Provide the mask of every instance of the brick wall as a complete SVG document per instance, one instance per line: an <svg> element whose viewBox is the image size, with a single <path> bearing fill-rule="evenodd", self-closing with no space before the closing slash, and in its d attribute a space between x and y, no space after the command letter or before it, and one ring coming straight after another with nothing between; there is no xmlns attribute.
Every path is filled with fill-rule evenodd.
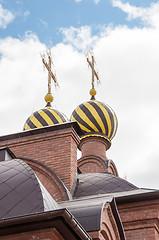
<svg viewBox="0 0 159 240"><path fill-rule="evenodd" d="M33 170L40 181L50 194L53 198L54 199L58 202L64 201L69 199L68 192L67 193L66 188L64 185L60 180L55 174L55 173L50 170L50 168L48 168L42 164L36 161L23 159Z"/></svg>
<svg viewBox="0 0 159 240"><path fill-rule="evenodd" d="M102 208L101 221L101 229L99 231L89 232L89 234L92 238L94 240L121 240L117 225L113 214L112 211L111 207L109 203L106 203L103 209Z"/></svg>
<svg viewBox="0 0 159 240"><path fill-rule="evenodd" d="M26 135L22 133L20 134L15 134L7 138L1 137L0 140L0 147L8 146L15 155L19 158L23 157L31 159L36 160L44 164L56 173L57 176L65 183L69 190L71 189L77 169L77 146L80 140L77 134L71 124L66 124L66 128L62 127L62 129L60 129L55 126L51 127L49 132L48 127L46 133L40 129L35 131L33 130L29 131L30 134Z"/></svg>
<svg viewBox="0 0 159 240"><path fill-rule="evenodd" d="M95 155L103 159L104 160L108 160L108 158L106 156L106 150L110 147L110 143L105 139L101 137L95 136L89 136L91 137L87 137L81 140L79 147L81 151L82 155L82 157L90 155Z"/></svg>
<svg viewBox="0 0 159 240"><path fill-rule="evenodd" d="M81 150L82 156L78 161L78 166L81 172L84 173L99 173L108 172L115 175L116 176L118 176L118 173L115 165L113 162L113 161L107 159L106 152L108 150L110 146L110 141L109 143L106 139L99 136L89 136L82 139L79 145L79 149Z"/></svg>
<svg viewBox="0 0 159 240"><path fill-rule="evenodd" d="M78 160L78 166L79 168L82 173L98 173L107 172L107 161L105 161L102 159L96 156L91 155L83 157Z"/></svg>
<svg viewBox="0 0 159 240"><path fill-rule="evenodd" d="M55 228L48 228L44 230L33 231L22 233L14 234L1 237L0 236L0 240L64 240L64 239L60 234Z"/></svg>
<svg viewBox="0 0 159 240"><path fill-rule="evenodd" d="M152 200L148 201L144 201L140 202L123 204L118 206L119 211L120 215L124 228L127 240L158 240L159 238L159 200Z"/></svg>

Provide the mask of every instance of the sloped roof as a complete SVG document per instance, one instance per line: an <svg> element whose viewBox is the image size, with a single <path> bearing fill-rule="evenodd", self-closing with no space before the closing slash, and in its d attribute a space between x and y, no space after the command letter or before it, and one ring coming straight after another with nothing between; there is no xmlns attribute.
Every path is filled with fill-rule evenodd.
<svg viewBox="0 0 159 240"><path fill-rule="evenodd" d="M73 215L84 228L87 232L99 231L101 228L101 224L102 212L104 207L106 203L109 203L111 207L116 223L117 224L121 240L125 240L125 236L122 224L116 206L115 199L111 196L101 196L103 197L97 196L92 196L91 198L87 197L85 197L78 199L70 201L58 203L63 208L67 208Z"/></svg>
<svg viewBox="0 0 159 240"><path fill-rule="evenodd" d="M26 163L19 159L12 159L14 160L4 161L0 162L0 219L9 218L38 212L50 210L57 209L58 207L57 203L51 198L49 198L49 204L48 201L48 194L37 178L32 169Z"/></svg>
<svg viewBox="0 0 159 240"><path fill-rule="evenodd" d="M77 185L73 197L76 198L87 196L95 195L100 194L113 193L117 192L130 191L137 189L139 189L137 187L125 180L119 177L113 175L109 173L85 173L83 174L78 174L77 181Z"/></svg>
<svg viewBox="0 0 159 240"><path fill-rule="evenodd" d="M113 196L107 196L109 197L97 198L92 198L90 202L90 199L84 198L65 202L59 203L62 208L67 208L76 218L84 228L87 231L95 231L100 230L101 216L103 207L108 201L108 203L112 202L113 198Z"/></svg>
<svg viewBox="0 0 159 240"><path fill-rule="evenodd" d="M17 217L15 217L11 219L0 220L0 232L1 240L4 235L4 239L14 236L12 234L24 233L28 234L27 233L35 230L35 231L39 230L39 232L44 231L42 230L48 231L49 228L55 228L63 238L61 239L70 240L92 240L92 239L89 235L73 216L67 209L59 209L51 211L33 214ZM46 239L50 239L47 234ZM52 237L54 235L52 231Z"/></svg>

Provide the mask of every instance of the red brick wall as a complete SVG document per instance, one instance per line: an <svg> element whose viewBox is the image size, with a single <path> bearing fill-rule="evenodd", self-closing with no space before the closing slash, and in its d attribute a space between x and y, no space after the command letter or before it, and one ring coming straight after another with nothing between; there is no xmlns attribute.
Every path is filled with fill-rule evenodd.
<svg viewBox="0 0 159 240"><path fill-rule="evenodd" d="M101 229L99 231L89 232L89 234L92 238L94 240L121 240L117 225L116 226L116 222L109 203L106 203L102 211L101 220ZM136 238L135 240L137 240Z"/></svg>
<svg viewBox="0 0 159 240"><path fill-rule="evenodd" d="M124 204L118 206L120 216L123 224L127 239L128 240L157 240L159 239L159 200L149 200L151 201L146 201L134 203Z"/></svg>
<svg viewBox="0 0 159 240"><path fill-rule="evenodd" d="M49 228L49 229L34 231L22 233L14 234L1 237L0 236L0 240L64 240L63 238L55 228Z"/></svg>
<svg viewBox="0 0 159 240"><path fill-rule="evenodd" d="M110 147L110 143L108 141L101 137L91 136L92 137L87 137L81 140L80 147L79 145L82 155L82 157L89 155L95 155L102 158L104 160L108 160L106 156L106 150Z"/></svg>
<svg viewBox="0 0 159 240"><path fill-rule="evenodd" d="M92 173L96 172L97 173L108 172L115 175L116 176L118 176L118 173L115 165L110 159L109 161L106 155L106 152L109 148L110 147L110 143L104 138L97 136L88 136L90 137L83 138L80 143L79 147L81 151L82 155L82 156L78 161L78 166L82 173Z"/></svg>
<svg viewBox="0 0 159 240"><path fill-rule="evenodd" d="M15 155L19 158L23 157L28 158L39 161L47 166L56 173L57 176L65 183L69 190L71 189L77 169L77 146L79 143L79 138L75 131L71 126L69 128L57 130L55 129L54 131L37 134L26 136L16 137L13 139L2 141L0 138L0 147L4 146L8 146Z"/></svg>
<svg viewBox="0 0 159 240"><path fill-rule="evenodd" d="M106 162L105 162L101 159L99 157L93 156L85 156L87 157L80 158L78 161L78 166L81 172L84 173L98 173L107 172L107 166Z"/></svg>
<svg viewBox="0 0 159 240"><path fill-rule="evenodd" d="M69 197L64 186L61 182L56 176L56 175L51 172L53 171L51 171L43 165L38 162L33 161L29 160L24 160L33 170L36 174L36 175L43 185L54 199L58 202L64 201L69 199Z"/></svg>

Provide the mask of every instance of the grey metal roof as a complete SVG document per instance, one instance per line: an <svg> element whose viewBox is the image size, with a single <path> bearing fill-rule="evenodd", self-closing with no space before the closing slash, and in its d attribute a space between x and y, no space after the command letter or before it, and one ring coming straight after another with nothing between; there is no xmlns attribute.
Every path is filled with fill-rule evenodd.
<svg viewBox="0 0 159 240"><path fill-rule="evenodd" d="M111 195L112 196L116 199L117 204L120 203L125 203L137 201L150 200L155 199L159 199L159 190L151 189L147 189L137 188L139 189L135 189L130 191L119 192L108 194L107 195L107 196Z"/></svg>
<svg viewBox="0 0 159 240"><path fill-rule="evenodd" d="M85 173L83 174L78 174L77 181L77 185L74 194L73 198L79 198L79 197L95 195L100 194L113 193L117 192L130 191L137 189L139 189L137 187L125 180L113 175L109 173Z"/></svg>
<svg viewBox="0 0 159 240"><path fill-rule="evenodd" d="M42 189L38 180L36 176L33 171L28 164L19 159L14 159L12 160L4 161L0 162L0 219L9 218L28 214L35 213L51 209L57 209L57 206L52 198L49 201L48 205L44 204L44 200L46 201L47 197L46 196L46 190Z"/></svg>
<svg viewBox="0 0 159 240"><path fill-rule="evenodd" d="M96 231L100 230L101 228L102 210L106 203L110 203L113 214L119 231L120 237L121 240L125 240L125 236L122 224L116 206L115 199L111 196L93 197L93 196L90 198L88 197L60 203L58 204L63 208L67 208L73 215L84 228L87 232Z"/></svg>
<svg viewBox="0 0 159 240"><path fill-rule="evenodd" d="M92 198L91 200L86 198L87 199L83 199L70 201L59 203L59 205L63 208L67 208L79 222L84 228L87 231L95 231L100 229L101 218L101 214L103 207L107 202L111 202L113 198L112 196L107 196L109 197L101 198Z"/></svg>
<svg viewBox="0 0 159 240"><path fill-rule="evenodd" d="M16 158L12 151L7 147L1 147L0 150L0 161L10 160Z"/></svg>
<svg viewBox="0 0 159 240"><path fill-rule="evenodd" d="M60 208L57 202L53 199L49 193L43 185L39 180L38 177L37 179L39 183L39 185L41 189L41 191L43 198L44 209L42 210L46 211L50 211L53 210L58 209Z"/></svg>
<svg viewBox="0 0 159 240"><path fill-rule="evenodd" d="M73 216L67 209L59 209L51 211L33 214L17 217L10 219L0 220L0 234L1 238L5 239L9 239L9 236L12 236L12 234L25 233L32 231L36 231L40 229L46 231L51 228L55 228L59 233L62 237L62 239L69 240L92 240L92 239L89 235ZM49 238L44 238L47 239Z"/></svg>

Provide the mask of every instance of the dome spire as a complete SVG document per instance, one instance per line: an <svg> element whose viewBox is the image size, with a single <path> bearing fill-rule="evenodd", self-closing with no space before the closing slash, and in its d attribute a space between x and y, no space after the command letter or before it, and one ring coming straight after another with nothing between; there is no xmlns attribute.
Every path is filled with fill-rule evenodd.
<svg viewBox="0 0 159 240"><path fill-rule="evenodd" d="M98 84L100 81L98 75L94 68L94 57L91 53L91 57L87 56L87 61L92 70L92 89L90 90L91 100L83 103L78 106L72 113L71 117L71 121L76 121L79 125L83 131L83 135L81 138L81 140L86 138L87 139L90 137L98 137L106 139L106 140L109 144L108 145L110 146L112 140L116 133L117 127L117 119L116 115L112 109L107 105L103 103L96 100L95 99L96 91L94 87L94 81L96 76L97 82Z"/></svg>
<svg viewBox="0 0 159 240"><path fill-rule="evenodd" d="M55 86L58 86L58 82L57 81L55 73L54 75L51 69L51 64L53 64L52 60L51 53L50 51L47 52L48 64L46 60L46 55L44 54L40 57L42 57L42 61L44 65L48 71L48 92L45 97L45 101L47 102L47 106L50 106L50 104L53 100L53 97L51 91L51 78L52 78L55 84Z"/></svg>
<svg viewBox="0 0 159 240"><path fill-rule="evenodd" d="M91 52L91 59L90 61L88 55L87 57L87 61L92 70L92 90L91 88L90 93L91 97L92 95L91 100L95 100L96 91L94 87L94 77L96 77L98 83L99 82L100 82L98 74L95 70L94 65L95 62L93 54Z"/></svg>

